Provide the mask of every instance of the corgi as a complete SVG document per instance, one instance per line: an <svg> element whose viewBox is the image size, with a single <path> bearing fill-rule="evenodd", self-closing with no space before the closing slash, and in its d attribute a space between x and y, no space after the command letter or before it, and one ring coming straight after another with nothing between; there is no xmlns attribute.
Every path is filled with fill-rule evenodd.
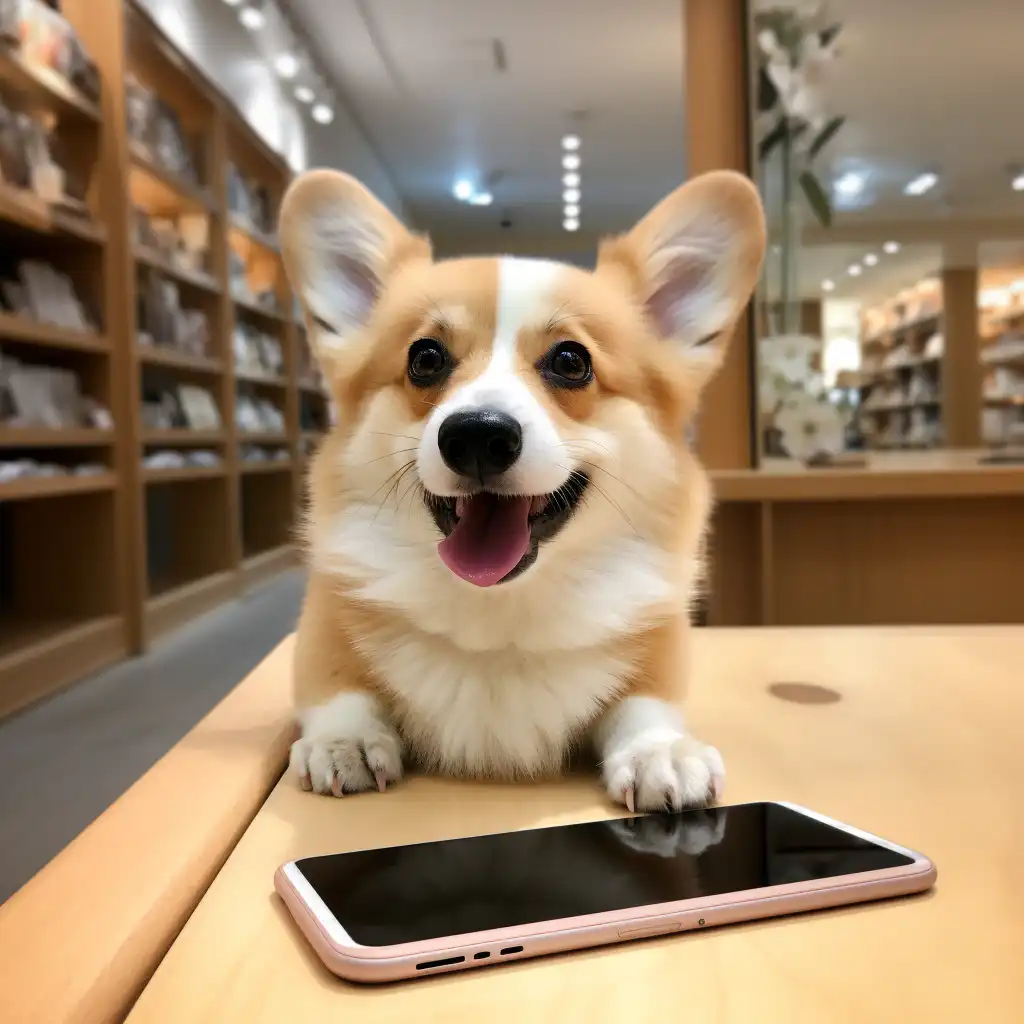
<svg viewBox="0 0 1024 1024"><path fill-rule="evenodd" d="M710 484L686 440L701 391L716 369L759 276L765 245L764 215L756 188L740 174L718 171L695 178L671 193L628 233L601 243L593 271L546 260L506 257L433 260L429 241L410 232L360 182L335 171L317 170L295 180L281 205L280 234L286 269L304 312L309 337L337 405L337 421L311 463L307 542L310 576L296 638L293 686L302 735L291 748L290 765L304 789L335 796L384 789L401 779L404 767L485 779L532 779L559 773L583 744L593 749L609 799L634 811L704 805L719 797L725 776L721 755L688 732L680 707L686 686L689 622L711 502Z"/></svg>

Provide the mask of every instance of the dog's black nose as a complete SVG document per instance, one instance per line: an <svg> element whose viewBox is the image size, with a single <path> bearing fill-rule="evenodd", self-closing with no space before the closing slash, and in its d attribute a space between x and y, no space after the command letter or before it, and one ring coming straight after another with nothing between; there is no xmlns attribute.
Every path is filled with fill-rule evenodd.
<svg viewBox="0 0 1024 1024"><path fill-rule="evenodd" d="M445 464L455 472L483 482L485 478L505 472L516 462L522 450L522 432L520 424L510 415L494 409L454 412L442 422L438 435L438 446Z"/></svg>

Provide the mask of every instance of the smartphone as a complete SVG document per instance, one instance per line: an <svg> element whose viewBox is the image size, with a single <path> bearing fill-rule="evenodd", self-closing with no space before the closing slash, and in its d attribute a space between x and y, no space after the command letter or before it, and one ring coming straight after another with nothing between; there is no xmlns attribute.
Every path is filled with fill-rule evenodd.
<svg viewBox="0 0 1024 1024"><path fill-rule="evenodd" d="M920 892L933 886L937 870L925 856L790 803L753 803L726 807L655 814L306 858L285 864L276 871L275 887L327 968L349 981L380 982L493 965L540 955Z"/></svg>

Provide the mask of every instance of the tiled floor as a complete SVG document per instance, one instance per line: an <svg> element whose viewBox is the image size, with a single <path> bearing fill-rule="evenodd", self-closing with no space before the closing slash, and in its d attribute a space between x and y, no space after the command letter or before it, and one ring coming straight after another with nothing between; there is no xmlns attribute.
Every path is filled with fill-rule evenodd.
<svg viewBox="0 0 1024 1024"><path fill-rule="evenodd" d="M246 599L217 610L177 632L145 656L113 667L0 724L0 903L13 893L151 766L206 713L295 626L305 576L297 571L284 575Z"/></svg>

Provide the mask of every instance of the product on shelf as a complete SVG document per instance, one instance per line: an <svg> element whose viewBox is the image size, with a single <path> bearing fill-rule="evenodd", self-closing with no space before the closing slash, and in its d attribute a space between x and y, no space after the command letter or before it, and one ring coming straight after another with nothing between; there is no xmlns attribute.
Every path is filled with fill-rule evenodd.
<svg viewBox="0 0 1024 1024"><path fill-rule="evenodd" d="M275 231L274 216L269 195L267 189L258 183L247 180L235 165L229 163L227 173L228 199L228 208L233 220L241 226L253 228L258 234L273 235Z"/></svg>
<svg viewBox="0 0 1024 1024"><path fill-rule="evenodd" d="M241 461L250 463L259 462L287 462L290 458L288 450L280 447L276 448L250 444L240 445L239 456Z"/></svg>
<svg viewBox="0 0 1024 1024"><path fill-rule="evenodd" d="M178 285L154 271L142 270L140 274L139 342L144 345L154 345L173 348L189 355L208 356L209 324L206 314L199 309L183 309Z"/></svg>
<svg viewBox="0 0 1024 1024"><path fill-rule="evenodd" d="M127 132L134 145L153 163L193 186L200 187L201 178L196 156L175 111L162 99L130 73L125 77Z"/></svg>
<svg viewBox="0 0 1024 1024"><path fill-rule="evenodd" d="M244 392L240 389L236 403L236 426L242 433L283 433L285 429L284 413L269 400Z"/></svg>
<svg viewBox="0 0 1024 1024"><path fill-rule="evenodd" d="M160 450L147 454L141 462L146 469L172 469L192 467L197 468L214 468L222 465L222 460L219 454L211 450L195 450L184 452L172 450Z"/></svg>
<svg viewBox="0 0 1024 1024"><path fill-rule="evenodd" d="M96 329L96 321L77 296L72 280L50 264L35 260L23 260L17 265L15 278L0 279L0 308L4 312L37 322L76 330L87 331Z"/></svg>
<svg viewBox="0 0 1024 1024"><path fill-rule="evenodd" d="M278 297L273 287L269 286L255 291L250 282L247 264L242 256L233 248L229 249L229 286L232 297L241 302L258 306L272 313L280 313Z"/></svg>
<svg viewBox="0 0 1024 1024"><path fill-rule="evenodd" d="M235 327L234 338L234 349L236 373L255 376L280 376L284 370L284 356L280 341L273 337L244 322L238 322Z"/></svg>
<svg viewBox="0 0 1024 1024"><path fill-rule="evenodd" d="M140 207L133 208L133 223L134 245L153 250L174 267L192 272L207 273L207 266L209 250L209 219L203 214L182 214L174 218L153 216Z"/></svg>
<svg viewBox="0 0 1024 1024"><path fill-rule="evenodd" d="M46 477L73 476L81 477L92 476L108 472L108 467L99 463L85 463L69 466L53 463L46 463L26 458L15 460L0 460L0 484L9 483L17 479Z"/></svg>
<svg viewBox="0 0 1024 1024"><path fill-rule="evenodd" d="M144 393L141 411L141 419L144 427L149 430L162 430L179 429L201 431L211 431L220 429L222 423L219 411L212 392L196 385L180 385L174 388L152 389Z"/></svg>
<svg viewBox="0 0 1024 1024"><path fill-rule="evenodd" d="M39 427L58 429L87 427L97 429L111 429L113 424L110 412L97 401L82 394L80 381L77 374L70 370L44 365L29 365L0 352L0 422L7 427Z"/></svg>

